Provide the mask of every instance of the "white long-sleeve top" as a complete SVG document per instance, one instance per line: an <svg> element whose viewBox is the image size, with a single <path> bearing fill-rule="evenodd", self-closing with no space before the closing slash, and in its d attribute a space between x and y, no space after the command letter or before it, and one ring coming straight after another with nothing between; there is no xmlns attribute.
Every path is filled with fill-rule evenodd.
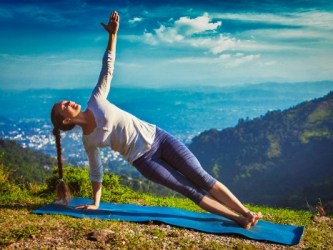
<svg viewBox="0 0 333 250"><path fill-rule="evenodd" d="M97 85L94 89L88 103L88 109L93 112L97 127L88 135L82 135L83 144L87 154L89 162L89 172L90 180L96 182L102 182L103 176L103 167L101 162L98 148L105 147L111 147L111 149L118 152L130 163L134 161L150 149L155 137L156 126L143 121L132 115L122 110L111 103L107 99L113 75L115 58L115 53L110 51L106 51L103 57L102 67Z"/></svg>

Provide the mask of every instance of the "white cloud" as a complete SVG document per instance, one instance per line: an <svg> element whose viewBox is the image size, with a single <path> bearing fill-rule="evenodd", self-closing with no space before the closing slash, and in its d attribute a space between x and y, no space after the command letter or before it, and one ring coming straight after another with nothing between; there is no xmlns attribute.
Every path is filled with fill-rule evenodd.
<svg viewBox="0 0 333 250"><path fill-rule="evenodd" d="M230 58L232 56L229 54L222 54L218 57L223 60Z"/></svg>
<svg viewBox="0 0 333 250"><path fill-rule="evenodd" d="M297 44L283 44L275 43L271 41L268 41L263 38L262 39L258 38L255 40L238 40L237 46L237 50L239 51L251 53L249 52L273 52L292 51L303 50L306 48L301 47Z"/></svg>
<svg viewBox="0 0 333 250"><path fill-rule="evenodd" d="M299 13L299 15L295 17L298 18L304 23L300 23L310 27L319 28L333 31L333 13L331 12L325 12L313 11L311 12L303 13Z"/></svg>
<svg viewBox="0 0 333 250"><path fill-rule="evenodd" d="M157 45L158 43L157 39L155 37L152 33L149 33L145 31L143 35L143 42L144 42L150 45ZM131 38L132 41L137 40L139 39L133 39L134 37L133 35Z"/></svg>
<svg viewBox="0 0 333 250"><path fill-rule="evenodd" d="M184 39L184 43L193 47L195 47L207 50L213 54L216 55L228 50L232 50L236 47L237 43L237 40L220 34L221 35L211 37L209 38L200 38L202 37L196 38L189 38L185 40Z"/></svg>
<svg viewBox="0 0 333 250"><path fill-rule="evenodd" d="M264 29L245 32L242 34L250 34L256 38L257 39L261 38L278 39L320 39L320 40L324 39L328 39L333 41L333 34L330 32L324 32L319 30L303 29L291 29L285 28L280 30L279 31L278 33L276 29Z"/></svg>
<svg viewBox="0 0 333 250"><path fill-rule="evenodd" d="M237 43L236 39L234 38L227 37L222 35L218 35L220 36L214 41L214 44L211 44L211 48L210 51L214 54L218 54L224 51L230 50L235 48Z"/></svg>
<svg viewBox="0 0 333 250"><path fill-rule="evenodd" d="M218 57L192 57L178 58L170 60L169 59L169 63L174 64L174 63L181 64L192 64L207 65L211 64L218 65L222 68L234 68L238 67L243 64L251 62L257 62L260 64L264 64L267 66L273 65L276 62L272 62L262 63L257 60L262 56L259 54L250 54L236 53L234 54L222 54Z"/></svg>
<svg viewBox="0 0 333 250"><path fill-rule="evenodd" d="M137 23L142 21L144 19L140 17L134 17L134 18L129 20L128 22L131 24Z"/></svg>
<svg viewBox="0 0 333 250"><path fill-rule="evenodd" d="M207 12L200 16L194 18L186 17L181 17L176 20L172 20L171 24L167 25L162 25L151 32L145 32L144 37L144 41L151 45L167 44L170 46L174 46L186 48L190 47L217 55L227 51L237 51L251 54L269 52L275 53L281 51L300 51L320 49L325 49L333 43L333 13L320 11L310 11L305 12L274 14L248 13L225 13L227 14L216 13L209 16ZM260 22L268 28L246 29L237 33L237 38L233 37L229 34L222 34L218 33L218 28L222 25L222 21L212 22L212 18L216 19L233 20L251 23L257 23L260 28ZM281 25L281 28L269 28L270 25ZM309 41L308 46L304 45Z"/></svg>
<svg viewBox="0 0 333 250"><path fill-rule="evenodd" d="M234 60L230 63L229 67L236 67L242 64L253 61L256 59L260 58L260 55L258 54L254 54L256 55L252 55L240 56Z"/></svg>
<svg viewBox="0 0 333 250"><path fill-rule="evenodd" d="M212 14L216 18L221 18L224 20L228 20L240 21L248 23L256 23L259 28L261 23L267 27L265 28L261 27L260 29L247 29L242 32L238 32L239 37L243 39L241 44L238 45L242 48L240 49L273 51L280 50L290 50L321 49L331 47L333 43L333 12L315 11L306 11L308 12L284 13L279 14L241 13L243 14L228 13L224 14L218 13ZM270 25L282 25L280 26L270 28ZM308 41L308 46L306 45Z"/></svg>
<svg viewBox="0 0 333 250"><path fill-rule="evenodd" d="M208 13L204 13L203 16L195 17L197 18L192 19L188 17L181 17L179 20L175 21L174 25L177 32L178 33L184 34L186 36L192 36L190 35L201 33L206 31L215 30L220 26L221 26L222 22L220 21L213 23L210 22L210 17L209 19Z"/></svg>
<svg viewBox="0 0 333 250"><path fill-rule="evenodd" d="M284 25L300 27L317 28L332 30L333 28L333 12L315 11L309 11L307 12L288 13L274 14L268 14L266 13L262 14L258 13L244 13L240 14L236 13L223 13L225 14L217 13L213 14L214 18L216 18L242 21L249 22L255 22L267 24Z"/></svg>
<svg viewBox="0 0 333 250"><path fill-rule="evenodd" d="M212 22L207 13L204 13L203 15L192 19L188 17L181 17L177 20L173 22L171 26L160 25L160 27L152 32L145 31L143 35L144 38L143 41L148 44L152 45L156 45L160 43L172 44L176 44L178 46L183 46L187 47L189 46L207 51L213 54L218 54L224 51L229 50L235 48L236 43L237 43L236 39L225 36L217 33L217 28L222 25L222 21Z"/></svg>
<svg viewBox="0 0 333 250"><path fill-rule="evenodd" d="M276 61L266 61L268 62L263 62L263 65L268 66L269 66L273 65L277 63Z"/></svg>
<svg viewBox="0 0 333 250"><path fill-rule="evenodd" d="M249 54L238 53L234 54L223 54L218 57L215 62L220 64L222 68L236 68L246 63L257 63L261 64L261 63L258 59L262 56L259 54Z"/></svg>
<svg viewBox="0 0 333 250"><path fill-rule="evenodd" d="M161 28L155 29L155 33L158 39L161 41L168 43L172 43L183 40L184 38L184 36L180 34L179 33L177 29L173 28L168 28L162 25L159 27Z"/></svg>

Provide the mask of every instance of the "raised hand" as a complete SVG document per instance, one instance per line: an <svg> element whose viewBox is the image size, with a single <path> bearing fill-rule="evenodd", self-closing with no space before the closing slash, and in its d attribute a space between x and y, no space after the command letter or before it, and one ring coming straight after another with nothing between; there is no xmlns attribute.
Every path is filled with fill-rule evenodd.
<svg viewBox="0 0 333 250"><path fill-rule="evenodd" d="M101 24L104 28L109 34L117 34L119 28L119 24L120 18L117 12L118 11L113 11L115 12L112 12L109 18L109 21L107 25L102 22L101 23Z"/></svg>

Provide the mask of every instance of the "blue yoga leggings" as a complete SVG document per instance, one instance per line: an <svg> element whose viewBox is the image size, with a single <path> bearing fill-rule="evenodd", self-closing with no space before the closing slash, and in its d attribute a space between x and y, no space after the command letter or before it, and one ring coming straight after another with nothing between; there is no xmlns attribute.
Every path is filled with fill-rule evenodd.
<svg viewBox="0 0 333 250"><path fill-rule="evenodd" d="M143 155L133 162L133 164L143 176L150 180L174 190L189 198L197 204L199 204L203 198L213 186L216 182L216 180L204 170L197 159L187 147L168 133L158 128L157 129L154 142L151 149Z"/></svg>

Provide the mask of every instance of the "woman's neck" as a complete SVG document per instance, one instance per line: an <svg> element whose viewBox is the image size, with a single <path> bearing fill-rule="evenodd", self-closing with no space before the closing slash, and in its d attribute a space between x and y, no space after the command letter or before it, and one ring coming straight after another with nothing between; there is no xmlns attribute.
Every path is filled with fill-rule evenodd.
<svg viewBox="0 0 333 250"><path fill-rule="evenodd" d="M95 118L92 112L88 109L83 112L80 113L81 116L80 117L78 121L77 125L81 126L82 130L83 130L83 134L86 135L90 134L96 127L96 123Z"/></svg>

